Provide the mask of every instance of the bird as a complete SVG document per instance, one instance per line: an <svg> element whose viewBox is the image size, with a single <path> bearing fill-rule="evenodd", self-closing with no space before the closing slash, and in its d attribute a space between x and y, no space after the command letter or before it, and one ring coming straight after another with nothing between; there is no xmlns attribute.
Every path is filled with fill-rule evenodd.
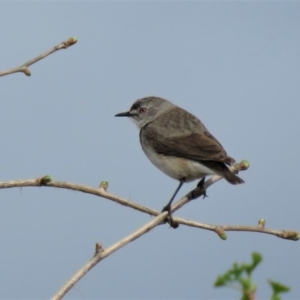
<svg viewBox="0 0 300 300"><path fill-rule="evenodd" d="M128 117L132 119L139 129L139 137L141 146L145 154L154 166L170 177L179 181L179 184L167 204L162 211L167 211L170 219L172 222L171 209L171 205L181 187L185 183L200 179L199 185L204 186L205 177L208 175L218 175L222 177L229 183L234 185L244 183L244 180L239 177L231 171L228 167L236 161L228 155L219 141L215 138L198 118L184 109L163 98L154 96L149 96L137 100L133 103L129 111L116 114L115 117Z"/></svg>

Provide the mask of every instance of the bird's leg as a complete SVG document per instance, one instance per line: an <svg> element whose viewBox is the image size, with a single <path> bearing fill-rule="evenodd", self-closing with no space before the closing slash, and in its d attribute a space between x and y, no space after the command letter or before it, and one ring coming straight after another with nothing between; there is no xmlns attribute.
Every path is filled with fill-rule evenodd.
<svg viewBox="0 0 300 300"><path fill-rule="evenodd" d="M168 203L163 209L162 212L168 211L166 212L168 212L168 216L170 224L173 228L177 228L178 226L175 225L172 219L171 212L171 205L175 197L182 186L184 182L184 180L181 180L175 192ZM175 226L177 227L174 227Z"/></svg>
<svg viewBox="0 0 300 300"><path fill-rule="evenodd" d="M203 191L203 198L204 200L207 196L208 197L206 193L205 182L205 177L206 179L205 175L199 182L197 185L197 187Z"/></svg>
<svg viewBox="0 0 300 300"><path fill-rule="evenodd" d="M199 195L203 194L203 200L206 197L208 197L206 193L205 182L205 177L203 177L199 182L197 185L197 186L191 193L190 199L193 200L199 197Z"/></svg>

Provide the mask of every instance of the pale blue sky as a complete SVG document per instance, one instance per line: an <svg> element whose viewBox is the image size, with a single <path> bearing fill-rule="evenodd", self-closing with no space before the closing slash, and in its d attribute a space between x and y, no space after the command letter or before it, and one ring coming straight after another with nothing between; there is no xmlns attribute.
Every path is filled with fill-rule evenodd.
<svg viewBox="0 0 300 300"><path fill-rule="evenodd" d="M31 178L49 174L55 179L97 186L101 180L109 181L109 192L159 210L166 204L178 183L153 167L142 151L135 126L127 120L114 118L115 113L126 111L137 98L152 95L164 97L198 116L236 160L248 159L251 165L249 170L240 174L247 184L233 187L223 180L208 190L209 198L192 202L175 214L181 217L216 224L255 225L262 216L271 228L300 230L299 211L299 164L300 30L300 3L295 1L257 2L95 2L0 2L1 47L0 70L21 64L71 36L76 36L78 43L67 50L61 50L31 67L31 78L18 74L2 77L0 82L1 156L1 181ZM240 295L234 290L212 288L216 277L230 267L234 261L248 262L253 251L261 252L264 260L253 276L258 288L257 299L269 299L271 292L266 280L270 278L288 285L293 289L283 299L300 299L300 243L256 233L229 232L227 241L222 241L214 233L181 226L177 231L165 226L160 226L103 261L96 267L67 294L66 299L237 299ZM149 216L100 198L71 191L49 188L24 188L20 189L1 190L0 265L0 299L44 299L49 297L93 255L95 241L105 248L149 221ZM185 195L197 182L184 185L179 196Z"/></svg>

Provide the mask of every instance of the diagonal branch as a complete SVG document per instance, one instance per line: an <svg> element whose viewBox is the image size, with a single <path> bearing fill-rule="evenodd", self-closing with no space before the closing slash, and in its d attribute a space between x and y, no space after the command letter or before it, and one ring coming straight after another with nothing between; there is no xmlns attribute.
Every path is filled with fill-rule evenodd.
<svg viewBox="0 0 300 300"><path fill-rule="evenodd" d="M53 300L57 300L62 298L81 278L97 264L102 260L139 237L140 237L155 227L163 222L167 215L167 212L165 212L160 214L156 217L147 223L143 226L124 238L114 244L108 248L104 252L100 245L96 244L96 252L94 257L89 261L81 268L68 280L66 284L62 286L60 290L50 299Z"/></svg>
<svg viewBox="0 0 300 300"><path fill-rule="evenodd" d="M84 275L103 259L135 239L136 239L155 227L164 223L167 215L167 212L160 213L152 210L138 210L155 215L155 218L134 232L113 245L104 251L100 245L96 244L95 256L74 274L59 290L50 300L60 300ZM265 224L265 220L260 220L258 226L218 226L200 223L198 222L190 221L179 218L173 217L173 221L177 222L177 223L200 228L213 231L217 233L221 239L225 240L226 236L225 231L252 231L272 234L283 238L295 240L299 239L299 233L295 232L290 232L278 231L264 228ZM196 188L194 191L192 191L172 206L172 211L177 210L185 204L201 195L204 191ZM219 176L214 176L208 180L204 189L221 179ZM243 169L242 164L237 164L234 171L238 171L238 168ZM102 187L102 192L104 192L107 186L107 182L101 185ZM133 207L130 201L130 206L135 209L138 207Z"/></svg>
<svg viewBox="0 0 300 300"><path fill-rule="evenodd" d="M53 48L34 58L25 63L18 67L6 70L0 72L0 77L3 76L19 72L23 72L26 76L31 76L31 73L28 67L33 64L53 53L57 51L62 49L66 49L70 46L74 45L77 41L77 39L73 37L70 37L70 38L53 47Z"/></svg>
<svg viewBox="0 0 300 300"><path fill-rule="evenodd" d="M155 218L148 222L143 226L124 238L114 244L104 251L100 244L96 244L96 249L94 257L75 273L71 278L52 298L52 300L61 299L84 275L103 259L134 240L143 235L155 227L165 222L167 212L161 213L157 211L116 196L107 192L107 182L102 182L98 189L82 185L66 182L53 181L49 175L37 179L0 182L0 189L9 188L31 186L40 186L55 187L74 190L99 196L148 214L155 216ZM258 232L274 235L285 239L296 240L300 238L299 233L295 231L281 231L270 229L265 229L265 220L260 220L257 226L235 226L225 225L217 226L173 217L173 220L179 224L195 227L216 232L222 240L227 239L225 231L235 231ZM172 207L172 211L174 212L190 201L203 195L207 188L221 179L219 176L213 176L205 182L205 187L198 186L177 202ZM244 161L233 166L231 171L236 172L247 169L249 164Z"/></svg>

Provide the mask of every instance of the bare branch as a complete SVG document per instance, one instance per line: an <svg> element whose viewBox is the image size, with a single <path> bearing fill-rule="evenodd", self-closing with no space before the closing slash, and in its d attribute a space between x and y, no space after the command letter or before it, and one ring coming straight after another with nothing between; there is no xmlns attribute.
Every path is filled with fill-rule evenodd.
<svg viewBox="0 0 300 300"><path fill-rule="evenodd" d="M164 222L167 215L167 212L160 213L143 207L139 207L138 210L151 214L157 215L155 218L133 233L113 245L103 252L101 244L96 244L95 256L71 277L71 279L50 299L55 300L60 299L94 266L106 257L135 239L141 236L150 230ZM299 239L299 233L292 231L289 232L285 231L280 231L264 228L265 220L259 220L257 226L219 226L206 224L173 217L173 221L185 225L204 229L213 231L217 233L221 239L226 240L226 236L225 231L245 231L265 233L275 235L282 238L294 240ZM191 200L201 195L204 191L198 190L196 189L180 200L172 207L172 211L175 211ZM221 179L219 176L214 176L206 182L205 188L207 188L214 183ZM232 171L246 169L242 162L233 167ZM106 192L107 182L102 182L100 185L102 192ZM137 209L136 204L132 205L133 203L129 201L128 206Z"/></svg>
<svg viewBox="0 0 300 300"><path fill-rule="evenodd" d="M216 232L220 237L220 238L225 240L227 238L225 232L228 231L233 231L254 232L263 233L277 236L284 239L296 241L300 239L300 235L297 231L279 230L270 229L266 228L262 228L259 224L256 226L252 226L230 225L211 225L206 223L202 223L194 221L190 221L185 219L174 217L173 216L173 220L179 224L199 228Z"/></svg>
<svg viewBox="0 0 300 300"><path fill-rule="evenodd" d="M28 67L33 64L53 53L57 51L62 49L66 49L70 46L74 45L77 41L77 39L73 37L70 37L70 38L55 46L51 49L36 57L30 60L22 65L18 67L6 70L0 72L0 77L3 76L19 72L23 72L26 76L31 76L31 73Z"/></svg>
<svg viewBox="0 0 300 300"><path fill-rule="evenodd" d="M161 213L157 211L119 197L107 192L108 182L102 181L99 188L94 188L78 184L66 182L53 181L49 175L35 179L3 182L0 182L0 189L9 188L31 186L40 186L64 188L91 194L102 197L151 215L156 217L131 234L104 250L101 245L97 243L94 257L72 276L70 280L52 297L53 300L60 299L90 270L99 262L122 247L141 236L155 227L165 222L167 216L167 212ZM180 224L212 231L218 234L221 239L225 240L227 237L225 231L232 231L259 232L277 236L285 239L296 240L300 238L299 233L295 231L282 231L265 228L265 220L259 220L257 226L249 226L213 225L187 220L181 218L173 217L174 222ZM218 176L213 176L205 182L205 187L198 186L172 206L172 211L175 211L190 201L199 197L204 194L205 190L210 186L222 178ZM245 161L235 165L231 168L233 172L247 169L250 165Z"/></svg>
<svg viewBox="0 0 300 300"><path fill-rule="evenodd" d="M160 212L131 201L122 198L107 192L106 190L107 186L107 182L101 182L100 188L95 188L83 185L73 183L57 181L51 181L51 177L49 175L36 179L0 182L0 189L31 186L41 186L63 188L82 192L102 197L110 200L125 206L127 206L139 211L153 216L157 216L161 214ZM300 237L298 232L294 231L280 230L276 230L264 228L260 223L256 226L217 225L212 225L184 219L176 217L173 217L173 221L179 224L199 228L216 232L222 239L226 239L226 231L258 232L277 236L278 237L291 240L298 240ZM197 187L181 199L172 206L172 212L177 210L190 201L203 195L203 189ZM249 165L244 161L240 162L232 167L232 171L236 172L239 170L243 170L247 169ZM205 182L205 188L207 188L221 179L223 179L219 176L213 176Z"/></svg>
<svg viewBox="0 0 300 300"><path fill-rule="evenodd" d="M53 187L72 190L78 191L102 197L125 206L127 206L142 212L147 213L150 215L155 216L159 214L159 212L136 203L117 196L107 192L102 188L95 188L79 184L72 183L68 182L56 181L51 181L43 185L43 181L40 177L36 179L20 180L15 180L4 182L0 182L0 189L21 187L38 186ZM41 178L45 178L45 176Z"/></svg>
<svg viewBox="0 0 300 300"><path fill-rule="evenodd" d="M69 281L64 285L62 287L50 300L57 300L62 298L81 278L97 264L103 259L107 257L119 249L128 244L139 237L143 235L155 227L163 222L167 215L167 212L165 212L160 214L156 217L134 232L122 239L103 251L99 250L99 244L96 244L96 252L94 257L75 273ZM101 249L101 244L100 247Z"/></svg>

